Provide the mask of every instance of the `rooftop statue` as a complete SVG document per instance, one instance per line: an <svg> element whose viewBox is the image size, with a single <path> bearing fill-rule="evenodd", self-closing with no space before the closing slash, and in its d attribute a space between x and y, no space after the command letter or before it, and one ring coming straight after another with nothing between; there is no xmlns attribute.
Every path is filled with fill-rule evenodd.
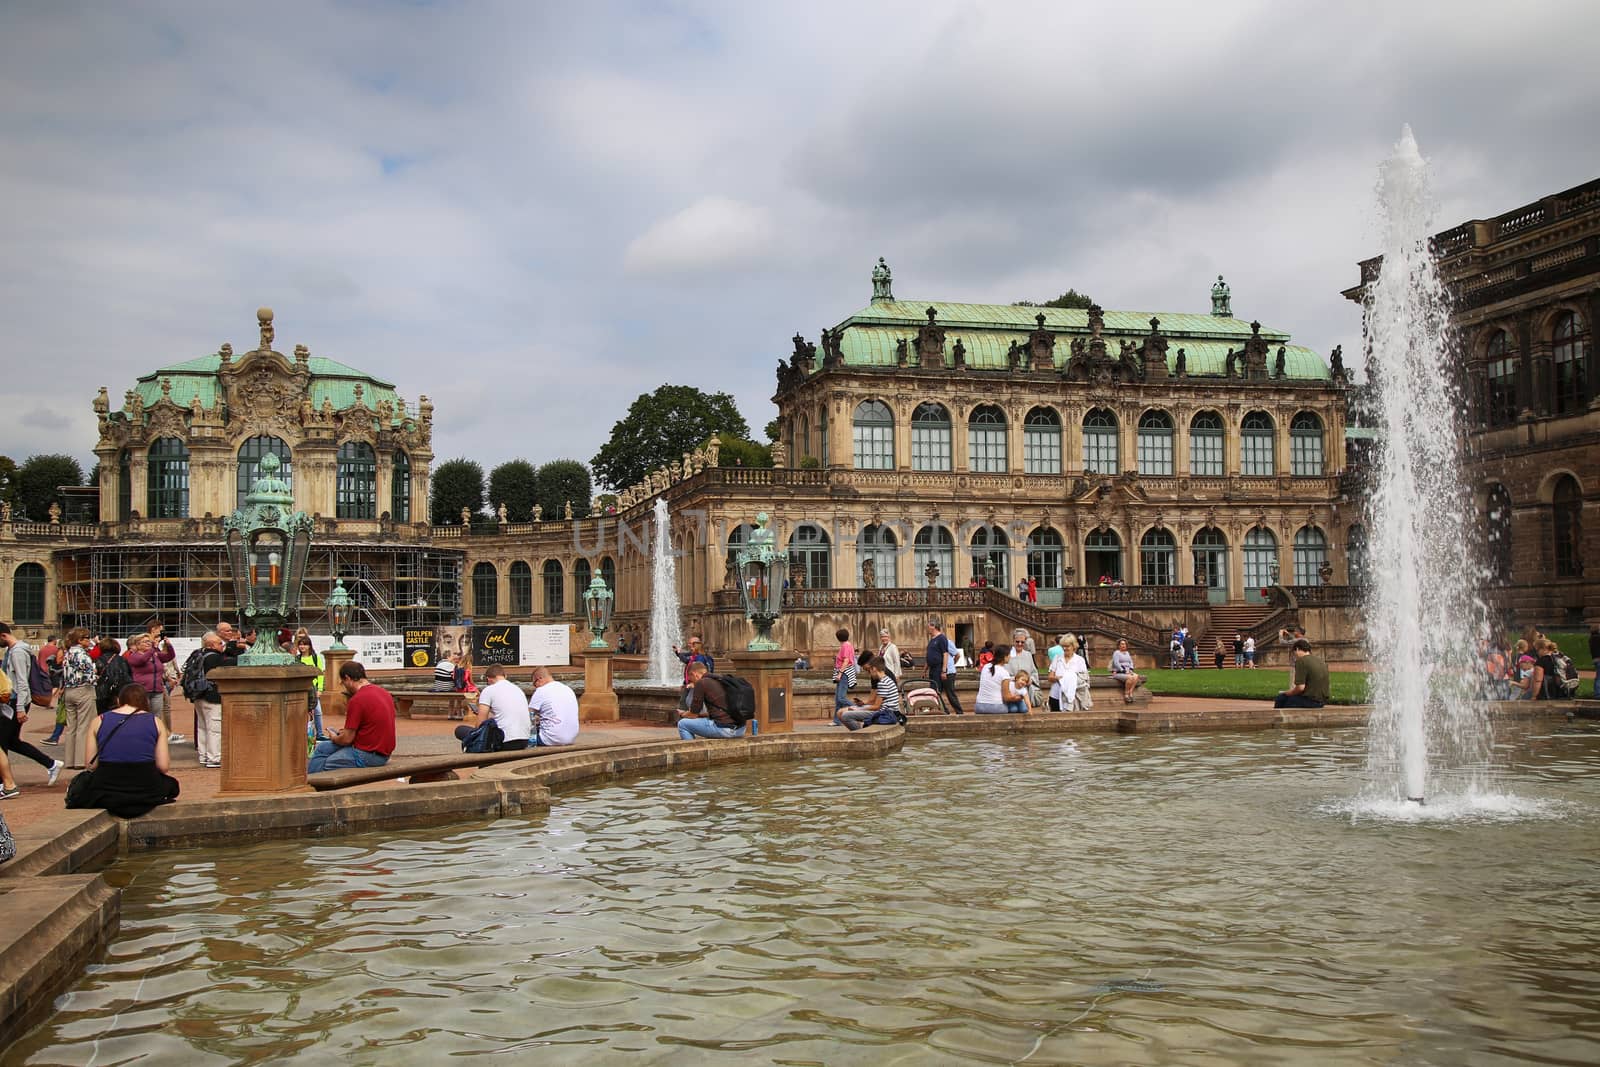
<svg viewBox="0 0 1600 1067"><path fill-rule="evenodd" d="M873 301L893 301L892 286L892 273L882 256L871 273L873 288Z"/></svg>
<svg viewBox="0 0 1600 1067"><path fill-rule="evenodd" d="M1232 317L1231 304L1231 289L1224 280L1223 276L1219 273L1216 284L1211 289L1212 306L1212 315L1220 317Z"/></svg>

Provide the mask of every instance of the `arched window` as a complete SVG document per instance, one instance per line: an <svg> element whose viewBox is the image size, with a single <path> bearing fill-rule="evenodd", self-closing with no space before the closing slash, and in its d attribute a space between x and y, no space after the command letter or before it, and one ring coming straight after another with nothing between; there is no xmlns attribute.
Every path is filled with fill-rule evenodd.
<svg viewBox="0 0 1600 1067"><path fill-rule="evenodd" d="M1273 584L1278 551L1276 538L1268 529L1257 526L1246 533L1243 546L1244 581L1247 590L1252 592Z"/></svg>
<svg viewBox="0 0 1600 1067"><path fill-rule="evenodd" d="M929 401L921 404L914 410L911 422L912 469L922 471L946 471L951 469L951 421L948 411L943 405Z"/></svg>
<svg viewBox="0 0 1600 1067"><path fill-rule="evenodd" d="M827 409L824 405L818 412L817 441L818 456L821 465L824 469L829 465L830 455L830 447L828 431L828 420ZM888 467L893 468L892 441L892 418L891 420L891 443Z"/></svg>
<svg viewBox="0 0 1600 1067"><path fill-rule="evenodd" d="M1062 432L1060 416L1054 409L1046 407L1035 407L1028 412L1024 424L1024 469L1027 474L1057 475L1061 474Z"/></svg>
<svg viewBox="0 0 1600 1067"><path fill-rule="evenodd" d="M409 458L405 451L397 449L393 452L392 465L391 496L390 516L394 522L403 524L411 522L411 470Z"/></svg>
<svg viewBox="0 0 1600 1067"><path fill-rule="evenodd" d="M788 542L788 552L791 584L804 588L831 589L831 546L827 535L821 527L811 523L803 523L794 530Z"/></svg>
<svg viewBox="0 0 1600 1067"><path fill-rule="evenodd" d="M1583 319L1578 315L1569 311L1558 316L1554 327L1552 353L1554 372L1554 402L1556 414L1568 414L1583 410L1586 402L1586 338Z"/></svg>
<svg viewBox="0 0 1600 1067"><path fill-rule="evenodd" d="M870 524L862 527L857 540L857 551L859 571L857 577L859 587L893 588L898 586L897 567L897 539L892 529L883 525Z"/></svg>
<svg viewBox="0 0 1600 1067"><path fill-rule="evenodd" d="M1365 587L1369 578L1367 542L1367 536L1364 526L1358 523L1354 523L1347 529L1346 554L1348 585L1359 588Z"/></svg>
<svg viewBox="0 0 1600 1067"><path fill-rule="evenodd" d="M532 576L531 567L527 562L519 560L511 564L508 574L508 581L510 601L510 614L520 619L530 617L533 613Z"/></svg>
<svg viewBox="0 0 1600 1067"><path fill-rule="evenodd" d="M1034 580L1039 590L1056 590L1062 588L1064 581L1064 548L1061 534L1052 528L1042 527L1030 533L1027 544L1027 576Z"/></svg>
<svg viewBox="0 0 1600 1067"><path fill-rule="evenodd" d="M971 471L982 473L1005 473L1008 469L1007 444L1007 425L1005 417L999 408L989 405L976 407L969 418L969 467Z"/></svg>
<svg viewBox="0 0 1600 1067"><path fill-rule="evenodd" d="M1085 580L1090 584L1123 583L1122 548L1120 537L1113 530L1097 530L1087 535L1084 542L1085 560Z"/></svg>
<svg viewBox="0 0 1600 1067"><path fill-rule="evenodd" d="M1172 586L1176 584L1176 544L1173 535L1168 530L1152 528L1143 535L1140 544L1140 584L1151 586Z"/></svg>
<svg viewBox="0 0 1600 1067"><path fill-rule="evenodd" d="M1554 541L1555 575L1559 578L1577 578L1583 576L1582 544L1583 544L1581 491L1575 479L1569 475L1562 475L1554 485L1552 493L1552 529Z"/></svg>
<svg viewBox="0 0 1600 1067"><path fill-rule="evenodd" d="M183 441L177 438L163 437L154 442L150 448L148 460L146 517L154 519L188 518L189 453Z"/></svg>
<svg viewBox="0 0 1600 1067"><path fill-rule="evenodd" d="M377 510L376 487L376 459L372 447L368 443L351 441L340 445L337 452L336 515L338 519L368 520L376 518Z"/></svg>
<svg viewBox="0 0 1600 1067"><path fill-rule="evenodd" d="M795 464L799 465L799 460L812 455L809 418L802 414L799 419L798 440L798 454L791 448L791 454L796 456Z"/></svg>
<svg viewBox="0 0 1600 1067"><path fill-rule="evenodd" d="M1010 590L1009 565L1009 538L1003 529L997 525L980 525L974 529L970 540L971 560L971 576L977 578L981 585L991 585L1002 590ZM992 569L985 564L992 564Z"/></svg>
<svg viewBox="0 0 1600 1067"><path fill-rule="evenodd" d="M289 447L282 439L269 435L258 435L243 442L238 453L237 486L237 507L244 507L246 497L259 475L259 466L261 458L270 452L278 457L281 465L277 476L292 487L292 455Z"/></svg>
<svg viewBox="0 0 1600 1067"><path fill-rule="evenodd" d="M1315 414L1308 412L1299 412L1292 418L1290 430L1291 460L1291 475L1299 477L1320 476L1324 474L1324 439L1322 422Z"/></svg>
<svg viewBox="0 0 1600 1067"><path fill-rule="evenodd" d="M600 575L615 597L617 593L616 578L616 565L614 559L609 556L604 556L600 564Z"/></svg>
<svg viewBox="0 0 1600 1067"><path fill-rule="evenodd" d="M1228 586L1227 541L1222 531L1214 527L1206 527L1197 532L1192 541L1192 550L1196 583L1202 585L1212 592L1221 592L1216 601L1227 601L1226 593Z"/></svg>
<svg viewBox="0 0 1600 1067"><path fill-rule="evenodd" d="M1312 525L1301 528L1295 535L1293 548L1294 570L1294 584L1300 586L1318 586L1323 584L1321 573L1328 560L1327 541L1323 532Z"/></svg>
<svg viewBox="0 0 1600 1067"><path fill-rule="evenodd" d="M1083 423L1084 445L1084 464L1086 473L1115 474L1119 473L1118 444L1118 424L1114 415L1106 409L1092 409L1085 417Z"/></svg>
<svg viewBox="0 0 1600 1067"><path fill-rule="evenodd" d="M953 535L943 525L923 526L917 531L913 542L914 553L915 583L919 586L926 586L929 563L939 569L934 585L939 588L951 588L954 584L955 558Z"/></svg>
<svg viewBox="0 0 1600 1067"><path fill-rule="evenodd" d="M473 606L475 616L482 618L492 617L498 614L498 574L493 564L485 560L475 564L472 572Z"/></svg>
<svg viewBox="0 0 1600 1067"><path fill-rule="evenodd" d="M123 448L118 455L117 479L118 499L118 520L125 522L131 518L132 503L131 462L129 451ZM41 521L45 516L30 516Z"/></svg>
<svg viewBox="0 0 1600 1067"><path fill-rule="evenodd" d="M1274 427L1271 417L1262 411L1252 411L1244 417L1241 430L1241 473L1245 476L1272 476L1276 475L1274 439Z"/></svg>
<svg viewBox="0 0 1600 1067"><path fill-rule="evenodd" d="M588 591L592 581L592 567L588 560L580 557L573 565L573 585L577 609L581 614L584 609L582 598Z"/></svg>
<svg viewBox="0 0 1600 1067"><path fill-rule="evenodd" d="M46 571L40 564L29 562L18 566L13 573L13 586L12 621L17 624L39 625L45 622Z"/></svg>
<svg viewBox="0 0 1600 1067"><path fill-rule="evenodd" d="M1172 475L1174 471L1174 436L1172 419L1165 413L1160 411L1147 411L1140 418L1137 431L1138 469L1141 475Z"/></svg>
<svg viewBox="0 0 1600 1067"><path fill-rule="evenodd" d="M1488 564L1493 577L1502 581L1510 579L1512 570L1513 531L1512 527L1513 511L1511 498L1503 485L1496 483L1489 488L1486 504L1486 533Z"/></svg>
<svg viewBox="0 0 1600 1067"><path fill-rule="evenodd" d="M856 409L853 425L854 466L858 469L893 469L895 464L894 455L894 426L893 417L887 405L878 400L869 400L861 403Z"/></svg>
<svg viewBox="0 0 1600 1067"><path fill-rule="evenodd" d="M544 614L548 616L560 616L565 614L564 597L564 570L559 560L551 559L545 562L542 569L542 575L544 595Z"/></svg>
<svg viewBox="0 0 1600 1067"><path fill-rule="evenodd" d="M1486 348L1484 417L1490 427L1510 424L1515 420L1517 409L1517 383L1518 363L1517 352L1509 345L1509 336L1505 330L1497 330Z"/></svg>
<svg viewBox="0 0 1600 1067"><path fill-rule="evenodd" d="M1190 449L1191 475L1195 477L1222 477L1224 473L1224 429L1221 417L1213 411L1203 411L1195 415L1191 421L1190 436Z"/></svg>

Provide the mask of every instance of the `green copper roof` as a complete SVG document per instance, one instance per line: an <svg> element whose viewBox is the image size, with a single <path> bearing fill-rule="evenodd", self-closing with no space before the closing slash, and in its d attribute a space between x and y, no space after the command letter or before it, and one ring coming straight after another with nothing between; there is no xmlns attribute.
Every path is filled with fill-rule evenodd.
<svg viewBox="0 0 1600 1067"><path fill-rule="evenodd" d="M1036 316L1042 312L1046 317L1045 328L1060 332L1089 333L1087 309L1064 309L1029 306L903 301L876 302L848 317L844 322L909 326L913 330L927 323L927 308L935 308L939 324L948 330L956 328L1021 328L1025 333L1037 328ZM1200 313L1104 311L1104 334L1128 337L1147 335L1150 317L1160 318L1162 332L1170 338L1177 336L1243 341L1252 335L1249 321ZM1275 344L1288 341L1290 334L1262 326L1262 336Z"/></svg>
<svg viewBox="0 0 1600 1067"><path fill-rule="evenodd" d="M336 411L355 406L355 385L360 384L363 390L361 405L374 411L386 399L398 410L398 399L393 383L379 379L334 360L312 356L307 363L312 376L309 392L313 406L320 408L325 398ZM197 395L204 407L215 407L219 394L217 373L221 365L221 355L215 353L164 367L139 378L134 387L148 408L162 397L162 379L170 379L172 383L171 399L176 405L188 407Z"/></svg>

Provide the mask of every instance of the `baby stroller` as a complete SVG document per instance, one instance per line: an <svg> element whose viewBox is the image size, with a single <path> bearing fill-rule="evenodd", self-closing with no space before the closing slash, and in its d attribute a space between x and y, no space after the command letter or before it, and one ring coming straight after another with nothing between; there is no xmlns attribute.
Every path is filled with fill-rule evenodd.
<svg viewBox="0 0 1600 1067"><path fill-rule="evenodd" d="M944 705L941 693L928 685L908 691L905 695L906 715L946 714L947 710Z"/></svg>

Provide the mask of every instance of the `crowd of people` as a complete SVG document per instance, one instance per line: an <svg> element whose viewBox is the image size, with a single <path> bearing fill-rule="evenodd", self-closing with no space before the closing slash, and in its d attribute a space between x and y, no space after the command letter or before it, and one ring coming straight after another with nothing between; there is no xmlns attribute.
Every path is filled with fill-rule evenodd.
<svg viewBox="0 0 1600 1067"><path fill-rule="evenodd" d="M1507 700L1572 700L1580 695L1581 681L1576 666L1555 641L1531 626L1516 642L1481 640L1479 646L1479 657L1483 672L1482 682L1485 695L1492 699ZM1600 698L1600 627L1590 630L1588 641L1590 658L1596 670L1596 679L1590 695Z"/></svg>

